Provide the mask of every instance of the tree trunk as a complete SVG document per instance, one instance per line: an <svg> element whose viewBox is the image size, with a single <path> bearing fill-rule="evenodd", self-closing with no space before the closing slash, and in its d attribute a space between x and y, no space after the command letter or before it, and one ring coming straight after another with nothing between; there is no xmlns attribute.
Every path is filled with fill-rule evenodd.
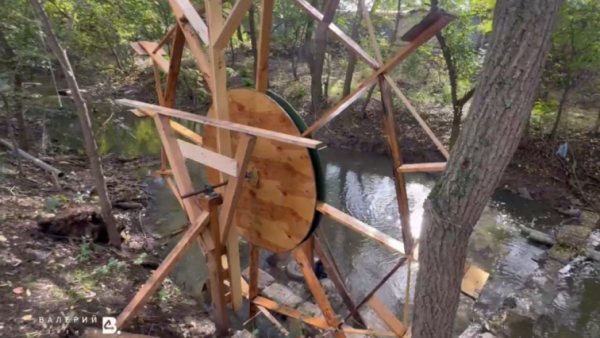
<svg viewBox="0 0 600 338"><path fill-rule="evenodd" d="M318 24L315 33L315 42L314 65L311 74L311 94L313 105L313 110L317 112L323 99L323 87L322 80L327 43L328 31L328 23L332 22L340 0L326 0L323 5L323 12L324 16L322 22Z"/></svg>
<svg viewBox="0 0 600 338"><path fill-rule="evenodd" d="M254 78L256 78L257 58L257 47L256 34L254 16L255 18L255 9L254 5L251 5L249 9L249 31L251 43L251 47L254 61L253 64L253 70L255 75Z"/></svg>
<svg viewBox="0 0 600 338"><path fill-rule="evenodd" d="M454 107L453 112L453 118L452 123L451 134L449 142L450 149L452 149L460 133L460 129L462 116L462 109L461 109L457 111L458 107Z"/></svg>
<svg viewBox="0 0 600 338"><path fill-rule="evenodd" d="M349 95L351 90L353 75L357 61L357 55L351 51L348 56L348 63L346 71L344 83L342 96L345 97ZM351 31L351 37L353 41L359 41L359 31L360 25L362 18L362 11L360 6L357 6L356 18Z"/></svg>
<svg viewBox="0 0 600 338"><path fill-rule="evenodd" d="M366 117L366 111L369 103L371 99L373 93L376 86L374 85L369 89L366 100L365 100L361 109L361 114L360 112L361 119L367 118Z"/></svg>
<svg viewBox="0 0 600 338"><path fill-rule="evenodd" d="M419 264L415 300L415 311L412 333L414 338L448 338L452 335L469 239L474 227L518 145L519 139L532 108L542 69L550 44L551 35L563 0L498 0L494 12L492 40L463 131L459 136L445 170L428 197L425 206L419 253Z"/></svg>
<svg viewBox="0 0 600 338"><path fill-rule="evenodd" d="M243 43L244 41L242 30L242 25L238 26L238 27L236 31L237 33L237 37L240 42Z"/></svg>
<svg viewBox="0 0 600 338"><path fill-rule="evenodd" d="M297 46L300 35L301 26L299 25L295 28L294 35L294 42L292 48L291 56L292 66L292 71L294 79L294 80L298 81L299 79L297 72L297 67L299 55L298 56Z"/></svg>
<svg viewBox="0 0 600 338"><path fill-rule="evenodd" d="M598 112L597 119L595 125L594 130L597 134L598 133L600 132L600 109L599 107Z"/></svg>
<svg viewBox="0 0 600 338"><path fill-rule="evenodd" d="M394 28L388 40L389 40L389 44L391 47L394 43L397 37L400 21L402 16L401 14L402 0L398 0L397 11L396 17L395 19Z"/></svg>
<svg viewBox="0 0 600 338"><path fill-rule="evenodd" d="M556 135L562 119L562 115L564 110L567 103L568 97L569 91L570 93L571 85L570 80L567 80L558 108L557 114L552 128L550 136L553 141L556 137Z"/></svg>
<svg viewBox="0 0 600 338"><path fill-rule="evenodd" d="M102 215L103 219L106 224L111 244L116 247L120 247L121 241L119 232L117 228L116 221L112 213L112 207L109 198L104 179L102 166L89 115L87 107L79 89L74 73L65 50L61 47L57 38L53 31L48 17L42 5L39 0L29 0L30 3L34 10L35 14L42 25L43 31L47 38L47 41L53 52L60 63L77 110L84 138L84 142L88 156L90 160L90 164L100 202Z"/></svg>
<svg viewBox="0 0 600 338"><path fill-rule="evenodd" d="M27 134L27 130L25 120L23 105L23 97L22 76L20 72L15 69L14 80L14 88L15 108L15 112L14 112L17 122L19 141L20 148L24 150L24 151L28 151L29 147Z"/></svg>
<svg viewBox="0 0 600 338"><path fill-rule="evenodd" d="M229 67L234 68L235 66L235 53L233 43L233 38L228 42L230 42L231 58L231 66Z"/></svg>
<svg viewBox="0 0 600 338"><path fill-rule="evenodd" d="M14 151L14 155L16 158L19 174L22 177L24 177L24 173L22 165L21 158L16 140L14 136L14 131L10 119L10 105L7 96L0 92L0 96L2 99L6 113L5 118L7 131L7 135L12 145Z"/></svg>

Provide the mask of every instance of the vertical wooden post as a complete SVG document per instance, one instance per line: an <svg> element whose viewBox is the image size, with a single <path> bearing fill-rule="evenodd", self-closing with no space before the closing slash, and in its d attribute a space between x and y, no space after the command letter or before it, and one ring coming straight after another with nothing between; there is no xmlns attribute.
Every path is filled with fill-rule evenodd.
<svg viewBox="0 0 600 338"><path fill-rule="evenodd" d="M381 92L383 108L382 114L384 129L388 143L393 165L393 172L401 223L404 246L407 253L412 252L414 240L412 236L410 222L410 213L408 205L408 200L405 183L404 175L397 170L402 164L402 157L397 137L395 120L393 108L393 102L390 89L382 75L378 79Z"/></svg>
<svg viewBox="0 0 600 338"><path fill-rule="evenodd" d="M274 0L261 0L260 27L258 49L257 71L256 78L256 89L261 92L266 93L268 86L268 71L269 49L269 44L271 43L270 34L271 34L272 18L274 4Z"/></svg>
<svg viewBox="0 0 600 338"><path fill-rule="evenodd" d="M310 238L300 245L300 247L304 252L307 257L311 267L314 272L315 266L315 257L314 253L315 245L315 237L314 235L310 237Z"/></svg>
<svg viewBox="0 0 600 338"><path fill-rule="evenodd" d="M206 258L209 269L210 289L215 322L218 336L227 335L229 330L226 306L224 280L224 271L221 262L221 257L223 253L220 237L219 218L218 206L222 203L222 199L220 195L211 196L205 195L200 195L198 199L203 210L208 210L210 214L209 232L214 242L214 248L207 253Z"/></svg>
<svg viewBox="0 0 600 338"><path fill-rule="evenodd" d="M253 318L257 314L258 310L257 306L251 302L258 294L258 288L259 266L259 254L260 252L258 247L251 244L250 247L250 252L249 275L249 297L248 297L250 305L249 306L249 314L248 319Z"/></svg>
<svg viewBox="0 0 600 338"><path fill-rule="evenodd" d="M211 44L209 48L211 74L213 83L212 92L213 104L217 119L222 120L229 121L228 101L227 97L226 76L226 64L223 50L215 47L211 41L216 41L223 28L222 4L220 0L205 0L206 12L209 25L209 32ZM239 251L238 234L236 229L232 228L229 233L226 243L227 247L227 254L231 287L232 301L232 307L236 312L242 308L241 273L239 258ZM231 140L229 131L222 128L217 128L217 150L221 154L232 158ZM220 180L224 181L228 179L227 175L220 172Z"/></svg>

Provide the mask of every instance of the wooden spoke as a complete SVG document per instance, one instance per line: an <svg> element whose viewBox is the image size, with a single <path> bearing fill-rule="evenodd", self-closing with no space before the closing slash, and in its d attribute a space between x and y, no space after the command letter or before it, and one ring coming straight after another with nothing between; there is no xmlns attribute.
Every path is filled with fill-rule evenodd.
<svg viewBox="0 0 600 338"><path fill-rule="evenodd" d="M304 252L300 247L293 250L294 256L304 276L307 285L310 290L328 325L333 328L337 328L341 324L333 311L325 293L314 272L311 262L309 262ZM345 333L338 331L335 337L341 338L345 337Z"/></svg>
<svg viewBox="0 0 600 338"><path fill-rule="evenodd" d="M246 14L252 4L253 0L238 0L234 6L222 29L217 38L213 41L213 46L218 49L224 49L227 45L228 42L240 24L243 18Z"/></svg>
<svg viewBox="0 0 600 338"><path fill-rule="evenodd" d="M231 178L230 176L224 196L224 201L220 216L220 220L222 229L221 233L222 241L229 236L230 231L236 206L239 199L241 190L244 183L246 171L256 142L256 137L245 134L242 134L238 144L235 156L235 161L237 165L237 172Z"/></svg>
<svg viewBox="0 0 600 338"><path fill-rule="evenodd" d="M405 327L409 327L408 326L410 307L410 297L411 275L411 270L412 262L409 261L407 267L407 276L405 294L405 300L404 315L403 319Z"/></svg>
<svg viewBox="0 0 600 338"><path fill-rule="evenodd" d="M373 76L373 78L364 81L355 91L351 93L342 100L335 106L327 112L317 121L306 130L302 135L305 137L310 137L315 132L322 127L328 122L340 114L362 96L364 92L374 85L377 78Z"/></svg>
<svg viewBox="0 0 600 338"><path fill-rule="evenodd" d="M175 30L177 26L172 26L167 33L161 40L157 45L155 49L152 52L152 53L156 53L163 45L165 45L168 40L175 32Z"/></svg>
<svg viewBox="0 0 600 338"><path fill-rule="evenodd" d="M189 0L175 0L179 6L185 17L190 24L194 29L202 41L207 45L209 45L209 38L208 29L206 25L198 13L191 4ZM177 18L181 20L181 17Z"/></svg>
<svg viewBox="0 0 600 338"><path fill-rule="evenodd" d="M193 225L189 228L181 239L157 269L142 287L119 316L116 326L121 329L127 321L138 312L162 283L162 282L173 269L178 261L180 261L186 251L197 237L206 227L210 220L208 212L201 212Z"/></svg>
<svg viewBox="0 0 600 338"><path fill-rule="evenodd" d="M283 326L268 310L261 306L257 306L257 307L264 316L276 326L281 333L285 336L289 336L289 333Z"/></svg>
<svg viewBox="0 0 600 338"><path fill-rule="evenodd" d="M408 164L404 164L400 166L397 170L401 173L420 172L434 172L443 171L445 168L447 162L438 162L434 163L424 163Z"/></svg>
<svg viewBox="0 0 600 338"><path fill-rule="evenodd" d="M161 83L160 72L158 64L153 59L153 68L155 80L155 86L160 106L164 106L164 96Z"/></svg>
<svg viewBox="0 0 600 338"><path fill-rule="evenodd" d="M375 52L376 58L379 64L383 64L383 60L382 58L380 49L376 39L375 32L370 18L370 14L363 0L359 0L359 6L361 6L363 14L363 19L364 17L367 27L371 44Z"/></svg>
<svg viewBox="0 0 600 338"><path fill-rule="evenodd" d="M211 126L222 129L244 133L285 143L313 149L320 149L325 146L322 142L315 140L292 136L285 134L264 129L228 122L181 111L179 110L167 108L156 105L141 102L127 99L119 99L114 102L123 105L146 110L157 112L161 115L175 117Z"/></svg>
<svg viewBox="0 0 600 338"><path fill-rule="evenodd" d="M352 52L356 53L358 57L368 64L371 68L378 68L379 64L370 56L353 40L334 24L329 24L328 26L331 31L338 40L346 45ZM323 19L323 14L321 13L309 3L304 0L293 0L297 5L314 19L320 23Z"/></svg>
<svg viewBox="0 0 600 338"><path fill-rule="evenodd" d="M185 42L185 38L182 29L179 27L177 27L175 34L169 66L169 72L167 77L167 81L165 89L164 104L165 107L171 108L174 106L175 96L175 92L177 84L179 72L181 64Z"/></svg>
<svg viewBox="0 0 600 338"><path fill-rule="evenodd" d="M364 223L361 221L337 209L332 206L322 202L318 202L316 209L323 214L356 231L384 245L393 251L405 256L404 246L401 242Z"/></svg>
<svg viewBox="0 0 600 338"><path fill-rule="evenodd" d="M170 7L175 16L177 23L183 31L187 44L188 48L194 57L199 68L211 92L214 91L211 73L209 63L206 58L206 56L198 40L194 31L187 22L182 19L184 17L183 12L175 0L169 0Z"/></svg>
<svg viewBox="0 0 600 338"><path fill-rule="evenodd" d="M169 70L169 62L163 56L167 54L161 49L159 49L158 52L151 52L156 48L157 44L153 42L141 41L140 40L139 44L148 54L154 62L156 62L162 71L168 74Z"/></svg>
<svg viewBox="0 0 600 338"><path fill-rule="evenodd" d="M389 310L376 296L370 298L367 304L382 320L388 327L391 331L395 333L399 337L403 337L406 332L406 328L405 327L400 320L396 317L394 313Z"/></svg>
<svg viewBox="0 0 600 338"><path fill-rule="evenodd" d="M258 247L250 243L250 252L249 275L249 292L248 299L251 301L257 297L258 293L259 264L259 254L260 252ZM251 303L249 307L249 319L255 316L258 309L257 307Z"/></svg>
<svg viewBox="0 0 600 338"><path fill-rule="evenodd" d="M258 51L256 82L256 89L261 92L266 93L268 85L268 72L269 50L269 44L271 43L270 34L271 34L272 18L274 4L274 0L261 0L260 30L259 34Z"/></svg>
<svg viewBox="0 0 600 338"><path fill-rule="evenodd" d="M396 83L389 75L385 74L384 76L386 80L391 87L394 91L400 98L414 117L425 131L430 138L442 153L446 159L449 159L449 153L448 151L441 142L436 136L427 124L420 116L415 109L408 100L403 94L398 87Z"/></svg>
<svg viewBox="0 0 600 338"><path fill-rule="evenodd" d="M217 153L181 140L177 140L181 152L184 157L195 161L223 172L234 177L238 177L238 162L235 160Z"/></svg>

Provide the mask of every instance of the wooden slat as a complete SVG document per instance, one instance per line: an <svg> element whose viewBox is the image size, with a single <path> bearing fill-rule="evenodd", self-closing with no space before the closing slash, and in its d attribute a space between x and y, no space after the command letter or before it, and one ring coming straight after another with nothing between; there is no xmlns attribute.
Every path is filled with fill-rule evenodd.
<svg viewBox="0 0 600 338"><path fill-rule="evenodd" d="M261 0L260 30L259 34L258 49L257 56L258 54L256 81L256 89L261 92L266 93L268 85L268 70L269 50L269 46L271 42L270 36L271 32L273 10L274 4L274 0Z"/></svg>
<svg viewBox="0 0 600 338"><path fill-rule="evenodd" d="M162 88L159 66L153 59L153 67L155 82L155 86L160 106L161 105L162 106L166 105L164 103L164 96Z"/></svg>
<svg viewBox="0 0 600 338"><path fill-rule="evenodd" d="M365 4L365 0L359 0L359 5L361 8L363 13L363 17L366 23L369 35L369 38L373 49L374 49L377 61L379 64L383 64L383 60L382 58L380 49L376 39L375 32L370 18L370 14ZM373 6L375 5L373 2Z"/></svg>
<svg viewBox="0 0 600 338"><path fill-rule="evenodd" d="M223 172L234 177L238 177L238 162L233 159L181 140L177 140L180 149L184 157Z"/></svg>
<svg viewBox="0 0 600 338"><path fill-rule="evenodd" d="M236 152L234 161L237 165L236 172L228 178L228 183L225 192L223 205L221 209L220 219L221 227L221 240L223 241L229 236L230 230L232 224L236 206L239 199L242 187L244 183L246 171L247 170L256 141L256 137L246 134L242 134L240 137Z"/></svg>
<svg viewBox="0 0 600 338"><path fill-rule="evenodd" d="M265 308L261 306L256 306L265 317L274 325L275 325L284 336L289 336L289 333L277 319Z"/></svg>
<svg viewBox="0 0 600 338"><path fill-rule="evenodd" d="M423 163L405 164L401 165L397 170L401 173L422 172L436 172L443 171L446 166L446 162L435 162L433 163Z"/></svg>
<svg viewBox="0 0 600 338"><path fill-rule="evenodd" d="M142 56L148 55L148 51L147 53L146 50L140 46L139 42L130 42L130 45L134 51L137 55Z"/></svg>
<svg viewBox="0 0 600 338"><path fill-rule="evenodd" d="M257 297L258 293L259 264L259 255L260 251L258 247L254 245L250 244L250 251L249 274L249 294L248 299L252 300ZM249 318L255 317L258 308L250 302L249 311Z"/></svg>
<svg viewBox="0 0 600 338"><path fill-rule="evenodd" d="M330 327L337 327L341 324L332 309L328 299L317 277L316 276L312 267L312 262L310 262L304 252L301 248L297 248L292 251L298 265L304 276L306 283L322 313L325 320ZM339 330L335 336L339 338L344 338L345 334Z"/></svg>
<svg viewBox="0 0 600 338"><path fill-rule="evenodd" d="M320 318L312 317L300 311L286 306L280 305L269 299L259 296L257 296L252 302L257 305L261 306L267 309L284 315L295 319L299 319L306 323L321 329L329 329L330 327L325 320Z"/></svg>
<svg viewBox="0 0 600 338"><path fill-rule="evenodd" d="M332 108L328 111L317 121L306 130L302 135L305 137L310 137L315 132L322 127L328 122L337 116L341 113L362 96L367 89L374 85L377 78L375 77L368 81L366 80L358 87L351 93L338 103Z"/></svg>
<svg viewBox="0 0 600 338"><path fill-rule="evenodd" d="M350 50L357 54L358 57L368 64L371 68L378 68L379 64L369 55L353 40L348 36L338 27L334 23L327 25L336 38L346 45ZM323 14L321 13L309 3L304 0L293 0L299 7L316 20L320 22L323 21Z"/></svg>
<svg viewBox="0 0 600 338"><path fill-rule="evenodd" d="M159 114L183 119L215 127L243 133L278 141L285 143L313 149L321 149L325 145L320 141L299 137L292 136L285 134L267 130L224 121L189 113L174 109L167 108L156 105L141 102L127 99L119 99L114 101L121 105L158 112Z"/></svg>
<svg viewBox="0 0 600 338"><path fill-rule="evenodd" d="M192 54L202 75L210 90L213 91L213 83L209 63L197 37L195 31L191 28L189 24L181 19L184 15L183 12L175 0L169 0L169 4L176 19L177 23L183 31L187 44L189 50Z"/></svg>
<svg viewBox="0 0 600 338"><path fill-rule="evenodd" d="M404 246L401 242L364 223L361 221L337 209L332 206L322 202L318 202L316 209L323 214L342 224L347 226L353 230L358 232L376 241L394 251L402 255L405 255Z"/></svg>
<svg viewBox="0 0 600 338"><path fill-rule="evenodd" d="M473 265L468 264L468 269L466 265L465 273L462 280L461 287L461 291L472 298L477 299L480 295L481 291L489 277L489 273Z"/></svg>
<svg viewBox="0 0 600 338"><path fill-rule="evenodd" d="M152 59L153 61L157 63L160 68L163 72L168 74L169 70L169 63L164 57L165 54L164 51L161 54L162 49L159 49L159 52L155 53L151 52L156 48L157 44L155 42L141 41L140 40L139 44L148 54Z"/></svg>
<svg viewBox="0 0 600 338"><path fill-rule="evenodd" d="M208 29L206 25L198 13L191 4L189 0L175 0L179 6L183 14L187 20L194 29L202 41L207 45L209 45L209 34Z"/></svg>
<svg viewBox="0 0 600 338"><path fill-rule="evenodd" d="M422 128L423 128L430 138L442 153L446 159L449 159L449 153L448 151L441 142L436 136L427 124L420 116L410 102L400 90L395 81L387 74L384 75L386 80L394 91L400 98L411 113L415 118Z"/></svg>
<svg viewBox="0 0 600 338"><path fill-rule="evenodd" d="M224 49L227 45L228 42L233 35L252 4L254 0L238 0L231 11L221 31L218 36L213 42L214 47L220 49Z"/></svg>
<svg viewBox="0 0 600 338"><path fill-rule="evenodd" d="M137 293L135 297L130 302L117 319L117 327L122 328L127 321L138 312L160 285L163 281L173 269L178 261L180 261L183 255L198 236L206 227L209 222L209 212L201 212L193 225L186 232L174 248Z"/></svg>
<svg viewBox="0 0 600 338"><path fill-rule="evenodd" d="M342 327L343 332L350 335L355 335L353 334L364 336L369 336L373 337L377 336L382 337L398 337L397 334L390 332L386 332L378 331L367 329L359 329L350 327L346 327Z"/></svg>
<svg viewBox="0 0 600 338"><path fill-rule="evenodd" d="M448 15L443 15L432 25L425 30L414 40L406 46L400 48L396 55L389 60L386 64L379 68L371 75L364 80L355 91L348 96L354 96L357 92L362 90L363 92L375 82L379 75L386 73L408 57L419 47L428 41L438 31L442 29L455 18ZM316 131L324 126L328 122L335 117L345 109L338 109L339 103L338 105L326 113L312 125L311 125L303 135L306 136L312 135ZM340 102L340 103L345 102L346 98ZM305 0L293 0L297 2Z"/></svg>
<svg viewBox="0 0 600 338"><path fill-rule="evenodd" d="M391 331L395 333L398 337L402 337L406 331L405 327L397 317L375 296L368 301L368 305L382 320L388 327Z"/></svg>

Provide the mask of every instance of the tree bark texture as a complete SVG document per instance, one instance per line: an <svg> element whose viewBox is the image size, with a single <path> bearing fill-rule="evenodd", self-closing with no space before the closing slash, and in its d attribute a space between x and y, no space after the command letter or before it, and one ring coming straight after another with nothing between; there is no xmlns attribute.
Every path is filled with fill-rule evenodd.
<svg viewBox="0 0 600 338"><path fill-rule="evenodd" d="M104 179L102 166L87 107L79 89L74 73L65 50L61 47L57 38L52 29L48 16L39 0L29 0L30 3L34 10L36 16L40 22L48 43L56 57L60 63L75 104L80 122L85 144L86 151L90 160L90 164L100 202L102 216L107 226L110 242L114 247L120 247L121 243L120 235L116 225L116 221L112 213L112 209Z"/></svg>
<svg viewBox="0 0 600 338"><path fill-rule="evenodd" d="M254 5L251 5L249 9L248 15L249 17L249 30L251 45L252 52L254 61L253 66L253 70L255 75L254 78L256 78L257 58L257 48L256 33L254 17L255 17L255 9Z"/></svg>
<svg viewBox="0 0 600 338"><path fill-rule="evenodd" d="M393 30L388 40L391 47L394 44L397 37L400 22L402 15L401 9L402 7L402 0L398 0L397 11Z"/></svg>
<svg viewBox="0 0 600 338"><path fill-rule="evenodd" d="M600 107L598 110L598 113L596 121L594 128L594 132L599 133L600 131Z"/></svg>
<svg viewBox="0 0 600 338"><path fill-rule="evenodd" d="M473 229L518 145L520 137L531 111L549 46L553 28L563 0L498 0L495 8L491 46L487 54L463 133L459 136L445 170L426 200L419 253L420 268L418 273L412 334L414 338L448 338L452 335L469 238Z"/></svg>
<svg viewBox="0 0 600 338"><path fill-rule="evenodd" d="M569 91L570 93L571 85L570 80L568 79L566 84L565 85L558 108L557 113L551 132L551 139L555 139L557 134L558 129L561 123L563 113L565 109L565 107L567 103L568 97Z"/></svg>
<svg viewBox="0 0 600 338"><path fill-rule="evenodd" d="M340 0L329 0L324 1L323 10L323 21L318 24L315 33L315 47L313 68L311 74L311 93L314 111L317 111L323 98L323 87L322 80L325 58L325 54L327 47L328 25L332 22Z"/></svg>
<svg viewBox="0 0 600 338"><path fill-rule="evenodd" d="M357 61L357 57L356 53L350 52L348 56L348 63L346 71L342 96L345 97L349 95L351 90L353 75ZM357 6L356 20L352 27L351 33L351 37L353 41L359 41L359 30L362 19L362 10L360 6Z"/></svg>

